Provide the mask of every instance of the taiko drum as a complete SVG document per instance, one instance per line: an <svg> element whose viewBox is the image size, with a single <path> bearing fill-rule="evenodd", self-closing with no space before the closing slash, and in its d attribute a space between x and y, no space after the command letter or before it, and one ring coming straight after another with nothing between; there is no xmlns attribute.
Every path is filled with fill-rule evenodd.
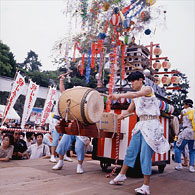
<svg viewBox="0 0 195 195"><path fill-rule="evenodd" d="M98 91L95 90L90 88L84 87L73 87L75 88L68 89L64 91L60 97L58 105L59 113L60 114L62 118L66 118L66 116L68 116L68 120L77 120L84 124L88 124L87 125L96 123L97 122L101 119L104 109L104 103L103 98Z"/></svg>

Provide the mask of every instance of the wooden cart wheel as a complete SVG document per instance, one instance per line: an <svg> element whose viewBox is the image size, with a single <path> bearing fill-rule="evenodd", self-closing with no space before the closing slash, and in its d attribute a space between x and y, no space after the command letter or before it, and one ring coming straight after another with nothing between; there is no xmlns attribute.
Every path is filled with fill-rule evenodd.
<svg viewBox="0 0 195 195"><path fill-rule="evenodd" d="M110 166L112 165L108 162L102 161L100 161L100 166L102 169L102 170L106 172L109 166Z"/></svg>
<svg viewBox="0 0 195 195"><path fill-rule="evenodd" d="M163 173L164 171L165 166L166 168L166 164L164 165L158 165L158 171L159 173Z"/></svg>

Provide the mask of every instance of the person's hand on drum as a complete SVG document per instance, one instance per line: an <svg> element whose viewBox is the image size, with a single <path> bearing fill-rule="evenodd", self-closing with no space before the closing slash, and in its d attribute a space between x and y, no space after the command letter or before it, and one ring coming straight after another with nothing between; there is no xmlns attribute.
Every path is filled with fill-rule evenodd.
<svg viewBox="0 0 195 195"><path fill-rule="evenodd" d="M61 133L61 129L63 125L62 122L63 119L60 119L57 123L55 127L58 133Z"/></svg>
<svg viewBox="0 0 195 195"><path fill-rule="evenodd" d="M114 100L118 100L120 97L120 95L118 94L112 94L108 96L110 99Z"/></svg>
<svg viewBox="0 0 195 195"><path fill-rule="evenodd" d="M60 119L57 123L56 127L57 126L60 126L62 121L62 119Z"/></svg>

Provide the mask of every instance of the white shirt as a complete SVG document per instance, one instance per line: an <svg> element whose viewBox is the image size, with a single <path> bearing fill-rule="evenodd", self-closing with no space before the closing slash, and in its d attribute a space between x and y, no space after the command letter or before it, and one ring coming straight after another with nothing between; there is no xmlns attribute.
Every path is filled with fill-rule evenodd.
<svg viewBox="0 0 195 195"><path fill-rule="evenodd" d="M154 152L161 154L165 153L169 151L169 144L165 137L164 136L164 131L163 127L158 119L152 119L154 120L149 120L141 121L137 122L132 132L133 135L139 132L140 130L147 144L152 148ZM155 95L153 95L149 97L144 96L136 98L133 100L135 104L136 112L137 116L146 115L158 116L160 115L159 102ZM152 91L153 93L153 88Z"/></svg>
<svg viewBox="0 0 195 195"><path fill-rule="evenodd" d="M50 151L48 146L44 144L41 144L39 147L36 142L35 144L33 144L30 146L29 147L27 151L30 153L30 159L34 159L41 158L41 157L50 155Z"/></svg>
<svg viewBox="0 0 195 195"><path fill-rule="evenodd" d="M142 115L149 115L156 116L160 116L160 111L159 106L160 102L158 100L155 95L151 95L153 96L144 96L136 98L133 100L135 104L136 113L138 117ZM153 89L151 88L152 89L152 93L154 93ZM142 89L146 87L144 86L143 86Z"/></svg>
<svg viewBox="0 0 195 195"><path fill-rule="evenodd" d="M32 144L30 140L30 142L26 140L26 144L28 149L31 145Z"/></svg>
<svg viewBox="0 0 195 195"><path fill-rule="evenodd" d="M183 141L184 139L189 140L195 140L194 135L195 135L192 127L192 121L189 120L189 118L188 113L186 116L185 113L189 112L187 111L189 110L187 109L193 110L193 108L188 107L190 108L186 109L184 109L182 110L183 118L183 128L180 133L179 132L178 139L176 145L179 147ZM195 148L195 143L194 146Z"/></svg>

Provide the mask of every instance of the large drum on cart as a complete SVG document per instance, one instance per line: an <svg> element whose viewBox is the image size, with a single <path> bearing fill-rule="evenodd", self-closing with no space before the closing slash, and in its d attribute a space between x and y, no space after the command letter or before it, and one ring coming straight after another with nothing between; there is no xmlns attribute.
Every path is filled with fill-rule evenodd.
<svg viewBox="0 0 195 195"><path fill-rule="evenodd" d="M68 89L64 91L60 97L58 105L59 113L61 116L63 118L71 120L77 120L84 124L88 125L93 124L97 122L101 119L104 109L104 103L103 98L98 91L95 90L90 88L84 87L73 87L75 88Z"/></svg>

